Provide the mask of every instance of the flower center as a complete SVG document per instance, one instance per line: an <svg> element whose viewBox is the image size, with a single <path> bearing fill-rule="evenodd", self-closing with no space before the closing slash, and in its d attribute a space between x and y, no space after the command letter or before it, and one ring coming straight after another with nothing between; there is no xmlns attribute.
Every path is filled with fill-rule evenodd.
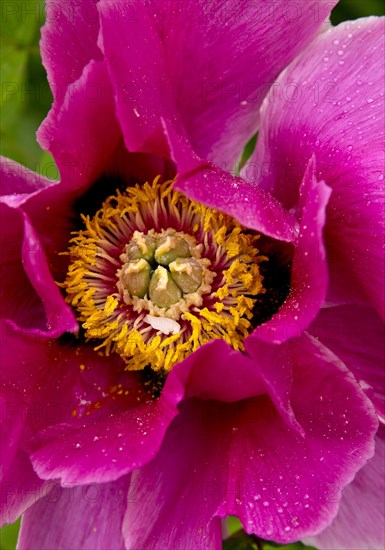
<svg viewBox="0 0 385 550"><path fill-rule="evenodd" d="M157 371L167 371L200 346L213 339L223 339L236 349L243 349L243 341L250 331L256 297L264 293L259 264L268 259L260 255L256 245L259 235L244 230L240 224L228 216L190 200L173 189L173 182L159 183L159 177L151 184L137 185L108 198L94 217L82 216L85 228L74 233L68 252L71 260L64 286L67 293L67 300L76 310L87 340L93 341L97 349L103 349L107 355L114 352L121 356L130 370L141 370L148 366Z"/></svg>
<svg viewBox="0 0 385 550"><path fill-rule="evenodd" d="M152 315L176 320L193 305L201 305L203 301L201 297L211 291L211 284L215 277L215 273L209 270L210 260L201 257L202 245L198 245L194 237L170 228L157 233L152 229L146 233L135 231L131 240L125 247L125 252L120 256L123 266L117 273L118 277L117 287L125 303L133 306L134 310L139 312L146 310ZM161 321L157 320L157 327Z"/></svg>

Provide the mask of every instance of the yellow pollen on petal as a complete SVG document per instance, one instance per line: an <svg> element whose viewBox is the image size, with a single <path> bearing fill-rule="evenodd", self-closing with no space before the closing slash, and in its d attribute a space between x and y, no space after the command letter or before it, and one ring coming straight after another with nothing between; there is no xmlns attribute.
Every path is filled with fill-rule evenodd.
<svg viewBox="0 0 385 550"><path fill-rule="evenodd" d="M124 361L128 370L142 370L149 366L155 371L167 372L201 346L214 339L223 339L236 350L244 350L243 342L252 329L253 313L258 297L265 292L259 267L267 258L261 255L256 245L260 235L244 229L237 221L222 213L195 202L173 189L173 181L161 182L158 176L153 182L133 186L106 199L101 208L93 217L82 215L83 228L73 234L68 251L70 262L65 283L58 283L67 293L66 301L75 309L86 339L98 350L106 355L117 352ZM145 286L142 294L132 296L124 284L125 277L138 272L147 265L153 297L157 293L157 303L152 302ZM176 261L164 260L166 254L177 255ZM165 293L166 298L159 301L158 292ZM166 320L157 322L157 316Z"/></svg>

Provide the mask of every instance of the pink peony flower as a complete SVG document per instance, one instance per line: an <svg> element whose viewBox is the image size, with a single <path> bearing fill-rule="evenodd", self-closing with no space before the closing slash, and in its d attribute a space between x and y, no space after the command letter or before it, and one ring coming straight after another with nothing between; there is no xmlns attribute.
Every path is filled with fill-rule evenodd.
<svg viewBox="0 0 385 550"><path fill-rule="evenodd" d="M42 54L54 96L54 105L38 132L39 143L54 156L62 178L56 184L4 158L2 165L3 298L2 303L2 376L3 448L1 513L3 522L11 522L24 513L18 548L185 549L222 547L221 518L238 515L246 532L282 543L305 538L320 548L382 548L383 431L377 431L384 417L382 322L383 314L383 266L379 240L383 235L383 155L380 142L383 131L383 19L370 18L328 29L323 23L333 3L300 1L294 3L173 1L50 3L42 40ZM231 173L246 143L259 128L256 150L238 177Z"/></svg>

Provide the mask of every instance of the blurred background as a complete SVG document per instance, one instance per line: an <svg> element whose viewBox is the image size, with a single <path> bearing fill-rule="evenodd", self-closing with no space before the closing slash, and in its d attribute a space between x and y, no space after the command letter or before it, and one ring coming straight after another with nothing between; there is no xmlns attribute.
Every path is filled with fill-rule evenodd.
<svg viewBox="0 0 385 550"><path fill-rule="evenodd" d="M52 98L41 62L39 51L40 28L44 22L44 0L39 0L1 1L1 36L0 47L1 51L0 66L1 93L0 112L0 153L25 165L33 170L44 173L47 178L57 179L58 174L50 155L42 151L36 142L35 135L37 129L50 108ZM332 13L332 21L335 26L340 22L369 15L383 15L385 11L383 0L341 0ZM0 529L0 550L15 550L19 522ZM233 548L239 550L251 550L258 547L246 540L239 540ZM280 549L293 550L299 545L291 545ZM264 546L266 550L271 547Z"/></svg>

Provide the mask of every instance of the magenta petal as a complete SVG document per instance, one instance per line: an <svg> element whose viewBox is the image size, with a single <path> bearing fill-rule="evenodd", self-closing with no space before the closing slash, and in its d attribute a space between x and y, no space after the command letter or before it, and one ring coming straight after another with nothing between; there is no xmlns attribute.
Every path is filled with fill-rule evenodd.
<svg viewBox="0 0 385 550"><path fill-rule="evenodd" d="M383 196L384 172L383 148L384 132L383 92L384 72L384 18L373 17L341 24L319 35L279 78L269 98L262 107L262 125L255 153L244 175L246 179L256 180L289 208L295 203L298 189L298 175L302 174L311 155L315 153L317 160L317 178L325 181L333 190L328 211L326 227L326 239L329 261L339 263L348 287L352 276L360 282L362 294L369 298L380 314L384 315L384 271L383 252L378 244L384 235L384 200Z"/></svg>
<svg viewBox="0 0 385 550"><path fill-rule="evenodd" d="M20 397L15 391L11 391L7 388L2 387L0 400L1 420L0 431L2 460L0 482L0 525L13 522L34 502L39 499L46 483L45 481L39 479L33 470L27 454L19 449L19 444L24 427L26 410L20 406Z"/></svg>
<svg viewBox="0 0 385 550"><path fill-rule="evenodd" d="M65 0L56 0L52 2L47 2L45 11L46 23L42 29L41 50L44 65L46 69L48 78L55 99L59 104L63 101L69 85L79 78L85 65L92 59L101 59L102 55L97 46L97 39L99 28L99 20L96 8L97 0L89 0L85 3L81 0L73 0L69 2Z"/></svg>
<svg viewBox="0 0 385 550"><path fill-rule="evenodd" d="M238 159L245 144L255 131L258 123L258 111L263 98L275 78L286 65L317 32L335 2L322 1L314 5L305 0L298 0L293 11L283 0L279 0L271 7L262 0L234 2L230 0L222 1L220 5L204 0L185 0L179 3L172 0L116 3L106 0L98 4L101 20L101 43L110 71L117 98L117 113L120 120L128 149L167 154L167 147L159 117L177 121L177 125L184 128L194 148L202 157L218 163L225 162L231 167Z"/></svg>
<svg viewBox="0 0 385 550"><path fill-rule="evenodd" d="M233 217L249 229L253 229L273 238L290 242L295 240L297 229L297 224L295 218L281 206L279 202L266 192L202 160L193 152L185 137L179 135L171 124L163 121L168 140L178 172L175 188L185 194L191 199L223 212Z"/></svg>
<svg viewBox="0 0 385 550"><path fill-rule="evenodd" d="M216 339L202 346L181 363L177 364L170 373L166 382L165 391L175 393L183 391L185 398L198 396L203 399L212 399L227 402L237 401L253 396L266 393L266 387L260 372L254 361L239 351L235 351L224 340ZM220 385L217 380L221 379Z"/></svg>
<svg viewBox="0 0 385 550"><path fill-rule="evenodd" d="M385 546L385 501L383 497L385 492L384 474L385 452L385 445L383 429L376 438L376 448L375 455L358 473L354 480L343 491L338 514L332 524L317 536L306 539L306 543L310 544L321 550L344 550L350 548L357 550L383 550Z"/></svg>
<svg viewBox="0 0 385 550"><path fill-rule="evenodd" d="M372 401L381 420L385 423L385 374L384 370L385 358L385 351L383 342L384 336L384 324L375 311L366 307L351 305L349 306L333 307L322 309L309 331L338 356L355 376L364 391Z"/></svg>
<svg viewBox="0 0 385 550"><path fill-rule="evenodd" d="M337 306L353 304L364 306L368 306L368 300L367 296L363 291L358 279L355 274L350 271L347 273L345 260L341 257L336 256L328 258L329 286L325 303L329 306Z"/></svg>
<svg viewBox="0 0 385 550"><path fill-rule="evenodd" d="M48 491L52 483L42 480L38 477L33 469L27 453L18 450L13 458L12 469L2 476L0 483L0 526L14 522L35 502Z"/></svg>
<svg viewBox="0 0 385 550"><path fill-rule="evenodd" d="M20 327L40 332L50 331L52 335L77 330L77 323L72 311L65 302L49 270L46 257L39 238L31 224L26 214L21 211L2 205L2 235L3 251L1 279L2 283L2 318L9 319L17 323Z"/></svg>
<svg viewBox="0 0 385 550"><path fill-rule="evenodd" d="M222 470L218 454L223 461L222 469L226 467L224 460L226 449L224 440L218 441L219 432L212 431L213 424L222 431L227 418L221 416L221 410L209 406L209 401L188 400L181 405L181 412L167 432L164 443L160 451L151 463L142 469L134 472L131 477L130 497L128 501L123 526L123 532L127 550L136 550L140 548L150 548L154 550L162 550L166 548L207 548L220 550L222 546L221 526L219 518L215 518L219 495L217 480ZM209 498L214 490L214 497ZM203 420L206 412L207 418Z"/></svg>
<svg viewBox="0 0 385 550"><path fill-rule="evenodd" d="M49 188L52 182L34 173L20 165L1 156L0 168L1 172L0 180L1 190L0 206L1 214L0 230L1 234L1 306L0 317L11 319L21 327L33 330L47 330L47 322L56 327L57 323L55 318L60 311L64 314L63 319L66 325L69 321L68 308L60 296L59 290L47 273L47 267L40 241L31 226L28 218L20 208L32 197ZM41 259L42 263L37 266L36 273L31 264L34 259ZM38 279L43 279L47 281L47 288L39 288Z"/></svg>
<svg viewBox="0 0 385 550"><path fill-rule="evenodd" d="M0 201L1 215L1 239L2 243L1 266L1 318L11 320L22 328L39 332L49 332L52 337L67 331L75 331L78 326L72 311L65 302L57 285L52 276L42 241L46 242L58 229L52 230L52 221L39 235L26 212L29 211L28 203L38 202L40 196L50 192L56 186L52 181L37 175L14 162L1 158L1 197ZM40 223L42 217L46 216L51 205L46 203L46 208L37 217Z"/></svg>
<svg viewBox="0 0 385 550"><path fill-rule="evenodd" d="M322 181L317 181L314 173L315 169L315 161L313 157L309 163L301 184L299 193L300 197L298 205L300 220L300 228L298 237L295 243L295 250L291 273L290 293L278 312L267 322L257 328L249 339L259 338L268 342L280 343L294 336L300 335L310 324L315 318L325 299L328 279L326 260L326 255L323 242L323 232L326 216L325 212L331 192L329 187Z"/></svg>
<svg viewBox="0 0 385 550"><path fill-rule="evenodd" d="M113 483L86 485L70 488L55 487L25 513L22 521L17 550L29 550L34 549L45 550L60 549L105 550L125 550L122 534L122 524L127 498L129 483L129 478L125 477Z"/></svg>
<svg viewBox="0 0 385 550"><path fill-rule="evenodd" d="M180 413L169 428L160 451L150 463L133 474L131 493L124 524L124 533L127 548L173 548L179 545L198 548L219 547L217 518L230 514L239 516L246 530L264 538L282 542L289 542L319 531L328 525L337 511L340 492L373 453L373 440L378 424L369 402L352 377L331 353L311 339L304 337L283 346L282 354L290 355L293 366L293 384L290 395L294 413L304 429L304 437L300 436L286 425L267 396L260 396L235 403L226 403L196 399L187 400L180 407ZM280 362L283 356L278 356L275 361Z"/></svg>
<svg viewBox="0 0 385 550"><path fill-rule="evenodd" d="M165 387L166 391L178 392L183 386L185 398L196 397L227 402L233 402L261 395L268 394L287 424L302 435L303 431L296 421L290 403L290 394L292 382L292 363L288 358L285 349L258 341L253 343L249 338L246 342L247 354L234 350L222 340L214 340L201 347L184 361L175 366L169 376Z"/></svg>
<svg viewBox="0 0 385 550"><path fill-rule="evenodd" d="M287 346L280 346L269 344L251 337L249 337L245 342L246 353L251 357L255 364L255 368L259 371L260 376L264 383L267 393L285 422L287 426L293 429L302 436L304 435L302 427L298 424L290 402L290 397L293 381L293 359L288 351ZM312 361L312 355L304 352L303 357L304 360Z"/></svg>
<svg viewBox="0 0 385 550"><path fill-rule="evenodd" d="M151 459L161 444L165 432L172 419L177 413L177 404L183 396L182 391L167 391L158 399L153 399L137 373L124 373L124 364L118 355L107 357L101 356L90 347L51 341L48 345L44 338L20 337L20 333L8 334L6 342L7 353L1 358L4 365L4 382L19 391L22 396L15 403L18 409L23 411L24 435L20 445L30 451L33 467L41 479L60 479L65 483L82 483L111 481ZM123 388L119 394L118 387Z"/></svg>
<svg viewBox="0 0 385 550"><path fill-rule="evenodd" d="M81 393L73 389L72 408L80 411L76 416L51 426L39 433L30 444L31 458L35 470L42 479L61 479L62 483L74 484L113 481L149 461L158 451L168 426L177 413L177 405L183 397L183 389L180 385L166 389L159 398L154 399L145 386L139 375L135 373L126 373L127 379L110 377L109 384L98 382L96 376L105 373L113 373L114 364L119 365L122 360L116 355L106 358L90 350L87 356L81 348L77 353L63 355L60 361L67 362L67 367L79 372L79 364L84 363L87 367L84 372L88 376L90 388ZM120 379L121 393L110 393L113 385L117 386Z"/></svg>
<svg viewBox="0 0 385 550"><path fill-rule="evenodd" d="M78 330L78 324L71 308L66 304L62 295L49 270L45 254L36 232L30 223L26 215L24 215L24 237L22 249L22 259L25 270L33 286L43 302L47 318L47 324L48 328L52 328L56 327L63 332L74 332Z"/></svg>
<svg viewBox="0 0 385 550"><path fill-rule="evenodd" d="M21 252L23 240L23 222L19 212L4 205L0 205L1 223L2 256L1 261L1 284L0 288L1 302L0 315L2 319L7 318L12 320L21 327L42 330L47 330L46 317L42 301L31 283L22 263Z"/></svg>
<svg viewBox="0 0 385 550"><path fill-rule="evenodd" d="M83 70L74 87L68 90L62 103L55 102L47 117L39 129L37 134L40 145L52 154L58 166L62 182L67 187L76 189L83 186L85 191L87 183L92 182L100 175L107 164L121 137L120 129L116 120L113 93L104 62L91 61Z"/></svg>
<svg viewBox="0 0 385 550"><path fill-rule="evenodd" d="M51 185L52 181L30 170L8 158L0 156L0 167L1 171L0 182L0 192L1 200L10 206L15 207L19 206L32 194Z"/></svg>
<svg viewBox="0 0 385 550"><path fill-rule="evenodd" d="M53 427L40 435L37 442L38 449L30 455L35 470L42 479L60 478L62 483L67 484L88 483L113 481L149 461L157 452L162 442L166 429L177 412L176 406L162 399L157 402L150 401L143 405L131 405L129 409L83 427L75 426L71 428L65 425Z"/></svg>

